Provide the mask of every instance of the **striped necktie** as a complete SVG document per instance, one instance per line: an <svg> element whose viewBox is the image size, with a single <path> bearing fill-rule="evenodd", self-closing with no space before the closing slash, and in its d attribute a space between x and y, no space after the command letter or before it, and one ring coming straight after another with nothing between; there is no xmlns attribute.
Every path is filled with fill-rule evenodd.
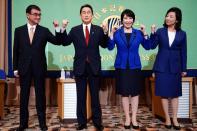
<svg viewBox="0 0 197 131"><path fill-rule="evenodd" d="M31 27L30 29L29 36L30 40L30 44L32 44L32 42L34 34L34 27Z"/></svg>

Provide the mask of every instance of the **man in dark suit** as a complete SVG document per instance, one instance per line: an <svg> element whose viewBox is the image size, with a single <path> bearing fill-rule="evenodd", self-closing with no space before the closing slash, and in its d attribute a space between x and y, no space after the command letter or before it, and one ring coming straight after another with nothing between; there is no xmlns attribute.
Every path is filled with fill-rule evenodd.
<svg viewBox="0 0 197 131"><path fill-rule="evenodd" d="M28 105L30 90L31 82L33 78L34 80L35 91L36 97L36 106L39 122L40 129L44 131L47 130L46 119L46 115L45 113L46 109L45 86L45 75L47 68L45 52L45 47L48 41L54 44L60 44L59 40L61 35L63 36L62 34L58 33L57 32L55 37L49 30L49 29L39 25L41 15L41 11L39 7L35 5L31 5L26 8L26 15L28 20L27 24L26 24L15 29L14 43L13 56L14 73L16 77L20 77L20 85L21 89L20 94L20 125L18 129L16 130L21 131L22 131L27 128L28 128L28 115L29 117L28 109ZM58 24L57 22L56 25Z"/></svg>
<svg viewBox="0 0 197 131"><path fill-rule="evenodd" d="M74 73L76 82L77 90L77 115L78 125L77 130L81 130L87 128L86 107L86 101L87 83L89 83L90 93L91 97L91 101L92 117L93 123L97 130L103 130L102 122L101 118L102 114L99 99L99 76L101 69L101 57L99 51L99 45L104 48L107 46L106 43L108 39L107 30L106 26L103 27L103 29L100 27L92 24L93 12L93 8L89 5L88 4L81 6L80 13L80 14L83 24L76 26L72 28L68 35L65 36L64 46L65 45L69 45L73 43L75 49L74 64ZM63 23L63 28L67 27L68 21L66 21L66 19Z"/></svg>

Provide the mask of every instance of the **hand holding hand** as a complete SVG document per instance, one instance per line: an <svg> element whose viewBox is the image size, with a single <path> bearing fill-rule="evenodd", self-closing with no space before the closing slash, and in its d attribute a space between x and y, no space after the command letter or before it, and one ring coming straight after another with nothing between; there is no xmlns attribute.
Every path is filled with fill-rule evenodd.
<svg viewBox="0 0 197 131"><path fill-rule="evenodd" d="M62 20L62 27L65 28L66 28L69 22L67 19L63 19L65 20Z"/></svg>
<svg viewBox="0 0 197 131"><path fill-rule="evenodd" d="M156 25L154 23L151 27L151 32L153 35L156 31Z"/></svg>
<svg viewBox="0 0 197 131"><path fill-rule="evenodd" d="M53 23L54 27L58 27L59 25L59 24L58 20L54 20Z"/></svg>
<svg viewBox="0 0 197 131"><path fill-rule="evenodd" d="M117 24L115 24L112 28L112 30L113 34L116 30L120 28L121 27Z"/></svg>
<svg viewBox="0 0 197 131"><path fill-rule="evenodd" d="M112 28L111 32L109 36L111 40L113 40L113 36L115 31L119 28L120 28L119 25L113 25Z"/></svg>
<svg viewBox="0 0 197 131"><path fill-rule="evenodd" d="M140 27L140 29L144 36L147 36L147 34L145 30L146 26L145 28L145 25L141 24Z"/></svg>
<svg viewBox="0 0 197 131"><path fill-rule="evenodd" d="M107 23L102 23L102 25L101 25L105 34L109 33L108 32L108 28Z"/></svg>

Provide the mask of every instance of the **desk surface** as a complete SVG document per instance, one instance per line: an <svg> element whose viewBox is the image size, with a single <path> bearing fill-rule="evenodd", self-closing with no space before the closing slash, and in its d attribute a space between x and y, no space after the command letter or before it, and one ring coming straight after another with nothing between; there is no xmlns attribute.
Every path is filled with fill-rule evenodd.
<svg viewBox="0 0 197 131"><path fill-rule="evenodd" d="M5 80L0 79L0 83L5 83Z"/></svg>
<svg viewBox="0 0 197 131"><path fill-rule="evenodd" d="M182 82L189 82L187 81L191 82L190 81L192 82L193 81L193 77L182 77ZM150 76L150 80L153 81L156 79L152 77L151 78Z"/></svg>
<svg viewBox="0 0 197 131"><path fill-rule="evenodd" d="M59 83L71 83L75 82L75 79L69 78L63 79L59 79L59 77L56 81Z"/></svg>

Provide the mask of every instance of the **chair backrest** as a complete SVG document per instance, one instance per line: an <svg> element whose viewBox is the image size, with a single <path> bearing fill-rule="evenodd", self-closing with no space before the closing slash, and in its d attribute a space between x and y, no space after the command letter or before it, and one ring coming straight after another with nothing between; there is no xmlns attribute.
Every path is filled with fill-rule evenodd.
<svg viewBox="0 0 197 131"><path fill-rule="evenodd" d="M5 71L0 69L0 79L6 80L4 79L6 79L6 75Z"/></svg>

